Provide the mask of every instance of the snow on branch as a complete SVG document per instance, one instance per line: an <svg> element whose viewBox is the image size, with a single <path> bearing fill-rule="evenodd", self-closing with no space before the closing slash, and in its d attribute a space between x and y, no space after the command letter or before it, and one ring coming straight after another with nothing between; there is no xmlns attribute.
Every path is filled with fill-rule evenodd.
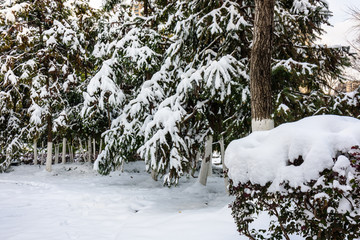
<svg viewBox="0 0 360 240"><path fill-rule="evenodd" d="M111 59L104 62L100 70L96 74L90 81L87 87L87 92L84 93L84 106L81 112L83 116L87 114L90 106L94 103L94 99L97 103L98 107L102 110L106 109L106 103L109 103L111 105L119 105L123 99L124 100L125 96L123 92L117 85L114 81L114 77L115 75L113 71L112 66L114 64L114 60Z"/></svg>
<svg viewBox="0 0 360 240"><path fill-rule="evenodd" d="M317 65L305 62L300 62L296 61L291 58L284 60L275 60L275 65L271 68L274 70L281 66L291 72L292 71L297 68L301 68L300 69L301 74L313 74L313 70L317 68L318 67Z"/></svg>
<svg viewBox="0 0 360 240"><path fill-rule="evenodd" d="M291 10L296 14L302 14L309 15L311 12L318 11L320 8L321 12L329 13L328 7L328 5L327 1L323 0L313 1L310 2L309 0L296 0L293 2L293 6Z"/></svg>

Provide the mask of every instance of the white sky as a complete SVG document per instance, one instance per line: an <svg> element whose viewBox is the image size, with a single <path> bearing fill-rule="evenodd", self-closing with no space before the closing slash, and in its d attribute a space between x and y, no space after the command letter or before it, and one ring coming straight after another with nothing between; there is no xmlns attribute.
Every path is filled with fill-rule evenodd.
<svg viewBox="0 0 360 240"><path fill-rule="evenodd" d="M332 28L327 26L323 29L325 29L327 33L322 37L321 43L332 45L339 45L337 44L345 45L349 45L349 41L353 39L355 34L354 27L354 21L350 15L351 9L358 9L360 12L360 0L328 0L330 10L333 12L333 17L329 20L333 26Z"/></svg>
<svg viewBox="0 0 360 240"><path fill-rule="evenodd" d="M331 45L349 45L349 41L354 38L355 31L353 30L354 22L351 18L350 9L360 9L360 0L326 0L329 4L330 9L333 13L333 16L330 21L333 27L325 26L324 28L327 32L320 41L320 43ZM94 7L100 7L103 0L90 0L90 4Z"/></svg>

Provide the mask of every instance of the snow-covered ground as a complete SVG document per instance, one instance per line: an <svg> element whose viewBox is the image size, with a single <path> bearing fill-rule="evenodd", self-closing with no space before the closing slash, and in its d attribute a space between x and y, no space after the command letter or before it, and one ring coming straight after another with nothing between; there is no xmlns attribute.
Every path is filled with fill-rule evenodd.
<svg viewBox="0 0 360 240"><path fill-rule="evenodd" d="M54 165L52 173L47 172L44 166L23 165L11 168L9 173L0 174L0 240L79 240L111 240L217 240L221 239L232 240L244 240L248 238L238 235L228 204L234 199L227 195L224 186L224 179L217 174L222 168L218 155L213 161L216 172L208 179L206 188L199 184L196 179L183 177L177 187L168 188L163 186L161 181L155 183L145 171L144 162L134 162L125 165L124 172L114 172L107 176L102 176L93 170L93 165L86 163L78 163ZM297 184L310 180L325 168L342 169L350 165L347 159L334 165L333 158L338 151L346 152L351 146L360 145L360 121L353 118L333 116L316 116L293 123L284 124L270 131L254 133L245 138L232 142L226 151L225 158L234 182L254 182L262 184L270 181L279 184L284 181ZM252 227L266 229L271 219L264 213L260 213ZM299 156L303 156L303 162L298 166L290 163ZM291 240L302 240L301 236L291 236Z"/></svg>
<svg viewBox="0 0 360 240"><path fill-rule="evenodd" d="M105 240L109 239L128 240L161 240L224 239L230 240L248 239L239 237L228 206L232 199L225 192L223 179L215 175L208 178L208 187L203 187L197 183L197 179L189 178L183 178L178 187L169 188L163 187L161 182L154 182L148 174L143 171L145 165L141 162L127 164L123 173L115 172L108 176L102 176L93 171L91 165L79 163L53 166L53 171L49 173L45 171L45 166L36 166L24 165L12 168L13 172L0 174L0 240L47 240L84 239Z"/></svg>

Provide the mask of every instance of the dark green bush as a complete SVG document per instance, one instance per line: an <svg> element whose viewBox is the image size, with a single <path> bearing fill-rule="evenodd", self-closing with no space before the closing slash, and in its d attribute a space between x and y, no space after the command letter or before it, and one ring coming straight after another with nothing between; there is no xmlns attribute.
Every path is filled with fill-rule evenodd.
<svg viewBox="0 0 360 240"><path fill-rule="evenodd" d="M269 192L268 189L271 184L270 182L263 186L249 182L236 186L230 185L230 193L236 196L234 202L230 205L239 233L253 239L289 239L289 235L296 234L308 239L355 239L360 237L360 151L358 146L352 148L349 152L343 154L334 159L334 167L321 172L319 178L305 183L300 187L295 188L290 186L286 181L281 184L281 190L276 192ZM254 229L252 224L260 212L264 212L271 216L271 220L267 229Z"/></svg>

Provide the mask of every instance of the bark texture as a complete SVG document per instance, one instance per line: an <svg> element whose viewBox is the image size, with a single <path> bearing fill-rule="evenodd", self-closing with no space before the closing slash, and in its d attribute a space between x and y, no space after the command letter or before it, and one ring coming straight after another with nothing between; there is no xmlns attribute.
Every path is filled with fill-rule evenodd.
<svg viewBox="0 0 360 240"><path fill-rule="evenodd" d="M255 0L255 13L253 38L253 43L251 52L250 73L251 108L252 119L256 121L261 121L267 119L271 119L272 108L271 91L271 66L272 44L275 0Z"/></svg>

